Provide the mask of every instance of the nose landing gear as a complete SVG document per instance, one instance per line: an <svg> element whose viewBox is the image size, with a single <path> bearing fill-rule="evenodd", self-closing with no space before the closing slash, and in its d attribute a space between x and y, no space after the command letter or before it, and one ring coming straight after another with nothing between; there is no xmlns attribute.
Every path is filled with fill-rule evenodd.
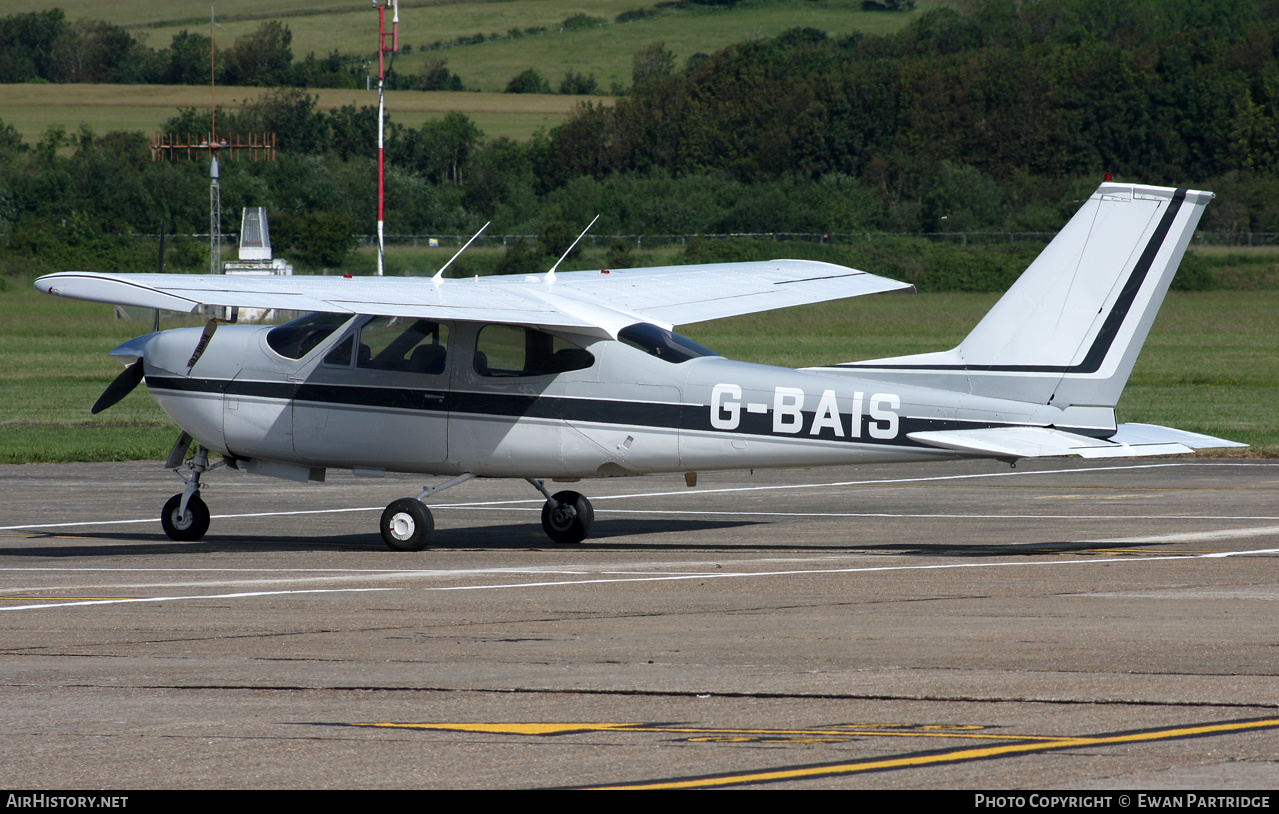
<svg viewBox="0 0 1279 814"><path fill-rule="evenodd" d="M183 492L173 496L166 502L160 518L163 530L171 540L183 542L192 542L203 538L210 525L210 511L199 494L200 480L203 473L224 463L220 462L211 466L208 461L208 449L197 445L195 457L185 465L192 471L189 479L174 465L174 470L186 483ZM175 454L180 444L184 453L191 440L184 432L175 448ZM174 454L171 454L169 463L173 463Z"/></svg>

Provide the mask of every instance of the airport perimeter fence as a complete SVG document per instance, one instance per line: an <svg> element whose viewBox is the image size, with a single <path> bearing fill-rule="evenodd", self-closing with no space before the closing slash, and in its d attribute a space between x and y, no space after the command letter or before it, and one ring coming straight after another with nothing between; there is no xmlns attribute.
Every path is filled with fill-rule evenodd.
<svg viewBox="0 0 1279 814"><path fill-rule="evenodd" d="M1047 244L1058 233L1039 231L1003 232L862 232L852 233L762 232L751 233L588 235L582 239L582 245L594 249L607 248L617 241L625 242L637 250L685 246L690 240L761 239L783 242L793 241L837 245L850 245L894 238L919 238L965 245L982 245L1025 242ZM1279 246L1279 232L1196 232L1191 245L1248 247ZM386 245L461 247L472 236L442 234L426 235L386 234L384 240ZM514 241L537 242L538 235L510 235L482 235L472 245L476 247L504 248ZM376 235L360 235L359 242L370 245L376 244Z"/></svg>
<svg viewBox="0 0 1279 814"><path fill-rule="evenodd" d="M969 245L1027 242L1047 244L1058 233L1043 231L1010 231L1006 232L858 232L854 233L772 232L753 232L698 234L646 234L586 235L581 245L594 249L607 249L616 241L626 242L635 250L680 247L693 240L765 239L780 242L794 241L838 245L849 245L893 238L918 238ZM1195 233L1191 246L1257 247L1279 246L1279 232L1204 232ZM385 245L424 247L462 247L472 236L468 234L385 234ZM537 234L507 234L503 235L482 235L473 243L475 247L504 248L516 241L537 242ZM222 244L229 247L238 245L238 233L223 233ZM376 234L355 235L358 242L365 245L375 245ZM208 241L209 234L192 233L181 236L191 240ZM159 234L134 233L134 238L158 241ZM0 239L8 239L8 234L0 234Z"/></svg>

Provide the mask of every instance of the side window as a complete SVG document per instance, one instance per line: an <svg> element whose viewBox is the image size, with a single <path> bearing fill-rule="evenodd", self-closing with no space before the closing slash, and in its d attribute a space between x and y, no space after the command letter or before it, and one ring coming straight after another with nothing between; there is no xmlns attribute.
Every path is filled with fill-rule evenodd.
<svg viewBox="0 0 1279 814"><path fill-rule="evenodd" d="M423 319L381 316L368 321L355 333L340 343L324 358L327 365L350 366L354 354L356 367L361 369L395 371L434 375L444 373L447 357L448 329L446 325Z"/></svg>
<svg viewBox="0 0 1279 814"><path fill-rule="evenodd" d="M594 364L594 357L589 351L567 340L539 330L517 326L497 324L484 327L479 333L474 363L475 372L484 377L521 377L557 374L587 368Z"/></svg>

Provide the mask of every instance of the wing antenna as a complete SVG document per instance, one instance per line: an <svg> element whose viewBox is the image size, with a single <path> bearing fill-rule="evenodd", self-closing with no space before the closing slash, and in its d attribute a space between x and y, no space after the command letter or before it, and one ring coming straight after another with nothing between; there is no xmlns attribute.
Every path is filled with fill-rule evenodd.
<svg viewBox="0 0 1279 814"><path fill-rule="evenodd" d="M492 222L488 221L475 234L460 250L433 275L432 280L437 286L443 279L443 273L469 246Z"/></svg>
<svg viewBox="0 0 1279 814"><path fill-rule="evenodd" d="M593 220L557 261L547 273L544 278L544 282L555 282L555 270L589 231L600 216L597 214Z"/></svg>

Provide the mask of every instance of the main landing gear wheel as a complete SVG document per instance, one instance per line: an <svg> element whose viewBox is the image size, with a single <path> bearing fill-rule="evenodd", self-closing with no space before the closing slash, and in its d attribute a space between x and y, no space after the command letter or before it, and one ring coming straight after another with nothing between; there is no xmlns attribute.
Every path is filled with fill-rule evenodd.
<svg viewBox="0 0 1279 814"><path fill-rule="evenodd" d="M210 525L210 511L198 494L193 494L188 502L185 516L179 513L183 496L180 492L169 499L162 510L161 521L163 529L168 537L174 541L189 542L200 540L206 533Z"/></svg>
<svg viewBox="0 0 1279 814"><path fill-rule="evenodd" d="M574 491L563 491L554 495L552 500L544 504L541 515L542 527L549 538L556 543L567 544L579 543L590 534L594 518L592 505L586 497Z"/></svg>
<svg viewBox="0 0 1279 814"><path fill-rule="evenodd" d="M383 539L389 548L398 551L417 551L426 547L434 528L433 518L428 508L420 500L413 498L403 498L395 501L388 505L382 514L380 528Z"/></svg>

